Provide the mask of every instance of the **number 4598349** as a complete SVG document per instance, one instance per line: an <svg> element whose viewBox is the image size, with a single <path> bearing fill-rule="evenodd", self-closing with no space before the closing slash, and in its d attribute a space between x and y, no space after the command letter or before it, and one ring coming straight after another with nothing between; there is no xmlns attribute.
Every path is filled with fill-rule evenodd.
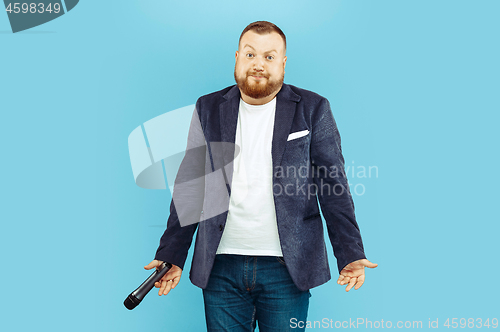
<svg viewBox="0 0 500 332"><path fill-rule="evenodd" d="M59 3L53 3L55 4L50 3L45 7L44 3L37 3L39 4L33 3L9 3L5 10L9 13L33 13L31 14L38 13L42 13L47 12L51 13L53 12L57 14L61 11L61 7Z"/></svg>
<svg viewBox="0 0 500 332"><path fill-rule="evenodd" d="M485 328L498 328L498 318L491 318L493 319L488 318L484 321L480 318L467 318L469 319L463 318L451 318L451 323L449 317L443 325L449 328L478 328L484 327Z"/></svg>

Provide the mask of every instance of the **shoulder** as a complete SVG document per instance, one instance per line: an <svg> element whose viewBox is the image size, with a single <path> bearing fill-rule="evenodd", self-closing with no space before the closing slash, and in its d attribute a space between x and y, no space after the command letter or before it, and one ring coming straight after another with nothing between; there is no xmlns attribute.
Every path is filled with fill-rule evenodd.
<svg viewBox="0 0 500 332"><path fill-rule="evenodd" d="M306 119L308 119L309 123L314 127L321 123L327 119L334 121L332 112L330 104L327 98L319 94L312 91L301 88L291 85L287 85L287 89L296 96L297 96L301 99L298 101L296 110Z"/></svg>
<svg viewBox="0 0 500 332"><path fill-rule="evenodd" d="M293 96L293 98L288 98L297 102L297 109L302 111L306 113L313 121L316 118L321 118L323 113L330 111L330 104L327 98L315 92L294 86L295 85L284 84L284 95Z"/></svg>
<svg viewBox="0 0 500 332"><path fill-rule="evenodd" d="M198 98L197 103L197 107L199 103L201 107L202 106L211 106L209 105L220 103L226 100L226 95L230 92L234 91L234 89L237 89L236 85L232 85L218 91L213 92L202 96Z"/></svg>
<svg viewBox="0 0 500 332"><path fill-rule="evenodd" d="M284 86L288 87L292 92L299 96L300 96L300 102L315 103L327 102L328 100L323 96L319 94L309 90L301 88L298 87L290 84L284 84Z"/></svg>
<svg viewBox="0 0 500 332"><path fill-rule="evenodd" d="M209 118L218 113L217 111L222 103L228 101L228 96L236 93L235 90L239 91L236 85L232 85L222 89L202 96L197 99L195 107L199 117L202 122L206 121Z"/></svg>

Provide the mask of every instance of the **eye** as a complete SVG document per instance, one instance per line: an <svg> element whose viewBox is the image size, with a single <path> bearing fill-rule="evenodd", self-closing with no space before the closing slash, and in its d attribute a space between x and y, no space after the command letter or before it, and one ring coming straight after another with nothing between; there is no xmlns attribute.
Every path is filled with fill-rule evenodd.
<svg viewBox="0 0 500 332"><path fill-rule="evenodd" d="M251 53L247 53L246 56L248 58L253 58L254 55Z"/></svg>
<svg viewBox="0 0 500 332"><path fill-rule="evenodd" d="M266 57L268 61L269 60L273 60L274 58L275 57L270 55Z"/></svg>

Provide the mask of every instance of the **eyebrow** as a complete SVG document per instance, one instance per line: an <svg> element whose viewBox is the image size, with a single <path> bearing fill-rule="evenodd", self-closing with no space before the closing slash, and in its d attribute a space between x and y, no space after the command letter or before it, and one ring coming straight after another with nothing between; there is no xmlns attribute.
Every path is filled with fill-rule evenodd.
<svg viewBox="0 0 500 332"><path fill-rule="evenodd" d="M245 44L243 47L243 48L248 47L249 47L254 50L255 50L253 47L248 44ZM264 52L265 53L269 53L273 52L278 53L275 49L272 49L272 50Z"/></svg>

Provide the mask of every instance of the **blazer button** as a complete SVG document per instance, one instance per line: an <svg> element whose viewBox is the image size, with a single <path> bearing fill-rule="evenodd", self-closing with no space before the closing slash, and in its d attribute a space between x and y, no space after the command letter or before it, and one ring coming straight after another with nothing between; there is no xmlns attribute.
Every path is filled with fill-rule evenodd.
<svg viewBox="0 0 500 332"><path fill-rule="evenodd" d="M219 225L219 230L222 231L223 231L223 226L221 225Z"/></svg>

